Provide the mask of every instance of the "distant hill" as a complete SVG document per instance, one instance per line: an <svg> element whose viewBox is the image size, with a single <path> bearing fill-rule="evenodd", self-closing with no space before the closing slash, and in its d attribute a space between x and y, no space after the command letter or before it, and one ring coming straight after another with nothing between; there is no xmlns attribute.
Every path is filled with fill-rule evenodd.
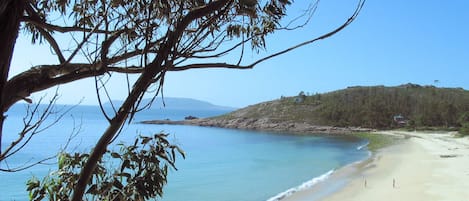
<svg viewBox="0 0 469 201"><path fill-rule="evenodd" d="M177 110L229 110L231 111L237 108L215 105L209 102L188 98L163 97L165 98L158 97L153 103L151 108L154 109ZM115 105L121 105L124 101L115 100L111 102ZM141 105L144 105L150 102L151 99L144 99ZM111 107L111 104L108 102L104 104L104 107Z"/></svg>
<svg viewBox="0 0 469 201"><path fill-rule="evenodd" d="M261 103L237 110L226 115L214 118L211 120L241 124L251 124L260 122L264 125L286 124L285 122L327 126L379 128L377 129L397 127L394 117L399 115L404 118L408 126L414 126L421 127L425 126L438 127L460 127L463 116L469 117L469 92L461 88L437 88L433 86L420 86L413 83L394 87L376 86L358 86L322 94L307 96L303 94L293 97L284 97L280 99Z"/></svg>

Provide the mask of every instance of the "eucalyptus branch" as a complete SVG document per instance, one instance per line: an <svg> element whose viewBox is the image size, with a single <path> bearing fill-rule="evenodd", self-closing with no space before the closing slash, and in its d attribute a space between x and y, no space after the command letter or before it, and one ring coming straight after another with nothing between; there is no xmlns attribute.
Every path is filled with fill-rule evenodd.
<svg viewBox="0 0 469 201"><path fill-rule="evenodd" d="M89 33L88 31L88 33L78 45L69 57L65 63L66 64L70 63L75 56L82 48L85 43L87 43L90 38L94 33L94 30L96 30L102 22L101 20Z"/></svg>
<svg viewBox="0 0 469 201"><path fill-rule="evenodd" d="M192 64L175 67L168 69L168 71L182 71L192 69L198 69L217 68L238 69L250 69L254 67L252 66L242 66L233 64L223 63L202 63L198 64Z"/></svg>
<svg viewBox="0 0 469 201"><path fill-rule="evenodd" d="M39 32L43 35L43 36L49 43L53 49L58 58L58 59L61 64L64 63L65 63L65 58L62 53L61 49L60 49L58 44L55 39L51 36L51 34L47 32L47 31L40 27L38 27Z"/></svg>
<svg viewBox="0 0 469 201"><path fill-rule="evenodd" d="M111 119L107 114L104 108L102 101L101 96L99 92L98 81L99 78L96 75L95 77L95 88L98 101L98 104L100 108L101 112L104 116L108 122L111 122ZM114 111L115 114L116 112L116 110L112 102L111 103L112 108Z"/></svg>
<svg viewBox="0 0 469 201"><path fill-rule="evenodd" d="M200 18L226 6L230 2L227 0L219 0L217 1L213 1L206 5L192 10L176 24L174 32L171 31L167 32L167 39L160 49L161 50L157 56L151 64L145 68L145 70L135 84L131 92L120 108L118 112L112 120L111 124L103 134L97 143L84 167L82 169L80 173L80 177L74 190L72 201L81 201L87 185L98 162L106 150L108 145L114 138L128 117L128 113L133 107L138 99L141 98L151 83L151 82L157 75L165 73L163 66L171 51L171 48L174 48L184 31L190 23L196 19Z"/></svg>
<svg viewBox="0 0 469 201"><path fill-rule="evenodd" d="M180 66L176 66L168 70L171 71L182 71L192 69L215 68L241 69L250 69L262 62L266 61L273 58L284 54L301 47L308 45L317 41L325 39L330 37L334 35L342 30L353 22L356 18L360 12L366 0L360 0L360 1L354 12L342 25L331 31L327 33L315 38L298 44L291 47L270 55L257 60L252 63L248 65L231 64L225 63L208 63L192 64ZM222 53L226 53L235 49L240 46L245 45L243 44L253 38L248 38L250 39L246 39L230 48L216 55L220 57Z"/></svg>
<svg viewBox="0 0 469 201"><path fill-rule="evenodd" d="M251 67L275 57L282 55L298 48L308 45L317 41L325 39L330 37L334 35L342 30L353 22L356 18L360 12L366 0L360 0L354 12L351 17L347 19L345 23L344 23L340 26L332 31L329 32L316 38L303 42L291 47L278 52L265 57L258 60L254 62L247 66Z"/></svg>
<svg viewBox="0 0 469 201"><path fill-rule="evenodd" d="M296 17L289 22L283 27L276 30L285 30L289 31L299 29L297 28L302 28L308 24L309 24L318 7L320 0L317 0L313 3L312 1L306 10L300 15ZM291 25L300 19L306 18L306 20L300 24L293 27L290 27Z"/></svg>
<svg viewBox="0 0 469 201"><path fill-rule="evenodd" d="M9 166L7 161L5 160L0 162L5 162L5 163L7 167L5 168L0 168L0 171L5 172L17 172L25 170L38 165L48 164L52 164L50 163L46 163L46 162L56 158L58 156L55 154L50 156L49 156L34 162L32 162L33 158L28 161L27 161L22 165L15 167L11 167ZM81 131L81 123L77 125L74 120L74 125L70 134L63 148L60 149L65 150L66 150L70 144L73 138L74 139ZM67 110L64 114L69 112Z"/></svg>
<svg viewBox="0 0 469 201"><path fill-rule="evenodd" d="M67 197L73 192L72 200L81 201L91 177L108 146L119 134L126 122L132 122L134 115L141 110L150 107L158 95L163 96L165 76L168 71L180 71L192 69L218 68L237 69L250 69L265 61L331 36L340 31L354 21L366 0L359 0L359 4L353 15L341 26L319 37L313 36L311 40L300 43L256 60L250 64L244 65L249 42L255 52L266 48L265 37L278 31L287 31L303 28L309 23L318 5L319 0L313 0L303 13L286 24L281 23L286 18L288 5L293 1L268 0L264 1L219 0L203 1L193 0L181 1L154 1L150 0L134 1L81 1L74 6L67 1L27 1L22 0L10 5L27 5L15 10L18 17L8 21L21 21L33 35L33 39L45 39L58 57L60 64L36 66L8 80L9 62L4 69L1 96L2 112L6 112L15 102L28 99L31 94L48 88L86 78L94 77L97 96L100 107L109 123L90 155L83 159L82 168L78 178L74 179L74 190L69 189ZM122 105L114 108L114 114L106 114L101 100L112 100L107 91L108 84L106 78L110 79L112 73L140 74L135 83L130 83L127 76L128 95ZM31 133L42 132L47 126L41 126L26 118L24 131ZM64 47L57 38L53 38L53 32L65 33L72 42L67 49L59 49ZM212 58L219 59L230 53L241 53L237 59L228 61L218 62L203 60ZM63 26L54 22L47 22L45 18L56 12L60 12L58 17L63 19ZM151 101L145 104L141 101L147 93L154 93ZM29 135L25 135L15 146L21 148L22 143L31 139ZM9 28L6 33L10 30L17 34L19 29ZM89 63L72 63L84 59ZM71 20L76 26L67 26ZM169 155L164 160L174 160ZM11 36L3 33L2 38ZM8 4L0 2L0 7ZM0 128L4 124L0 120ZM97 182L104 178L96 178ZM169 166L175 165L170 162Z"/></svg>
<svg viewBox="0 0 469 201"><path fill-rule="evenodd" d="M135 66L127 67L115 67L111 66L106 69L102 68L100 63L94 63L90 64L86 63L71 63L73 64L57 65L41 65L34 67L29 70L19 74L10 79L4 89L8 93L4 93L2 99L6 110L17 101L24 99L34 92L40 91L61 84L69 83L78 80L85 78L101 75L107 72L125 73L134 74L143 72L143 68Z"/></svg>
<svg viewBox="0 0 469 201"><path fill-rule="evenodd" d="M163 37L152 42L148 42L142 49L138 49L137 44L134 51L126 52L121 54L117 54L110 58L108 58L108 62L109 64L113 64L118 62L123 61L127 59L130 59L137 56L141 56L143 54L152 53L156 54L158 52L157 47L164 39ZM120 51L123 49L127 48L128 45L123 45L122 49Z"/></svg>
<svg viewBox="0 0 469 201"><path fill-rule="evenodd" d="M103 62L106 67L108 64L108 60L107 55L109 51L109 49L114 42L121 36L121 34L129 30L125 29L122 29L124 30L121 30L112 34L112 35L102 42L101 49L101 62Z"/></svg>
<svg viewBox="0 0 469 201"><path fill-rule="evenodd" d="M90 33L91 32L99 34L108 34L112 33L109 31L98 29L92 29L74 26L60 26L47 23L40 20L38 20L30 16L23 16L21 20L24 22L32 24L36 26L37 27L42 27L50 31L56 31L61 33L80 32L86 32Z"/></svg>
<svg viewBox="0 0 469 201"><path fill-rule="evenodd" d="M56 156L55 154L54 156L50 156L35 162L28 161L24 164L18 167L11 167L7 166L7 168L0 168L0 172L17 172L25 170L38 165L43 164L44 164L44 162L51 160L57 157Z"/></svg>
<svg viewBox="0 0 469 201"><path fill-rule="evenodd" d="M41 133L55 125L67 114L75 107L73 106L68 108L64 111L59 110L55 112L55 104L58 98L57 90L54 95L48 103L46 107L41 111L39 109L42 102L43 98L40 99L36 105L32 108L28 105L27 109L27 113L23 120L24 125L22 129L19 133L17 139L13 140L10 144L0 155L0 162L4 162L10 157L14 155L25 148L30 142L33 137ZM0 168L0 171L14 172L23 170L42 163L55 157L55 155L35 162L27 162L23 165L16 167ZM54 114L59 114L50 122L45 122ZM75 132L79 132L74 127L70 138L76 135ZM68 146L68 143L65 145Z"/></svg>

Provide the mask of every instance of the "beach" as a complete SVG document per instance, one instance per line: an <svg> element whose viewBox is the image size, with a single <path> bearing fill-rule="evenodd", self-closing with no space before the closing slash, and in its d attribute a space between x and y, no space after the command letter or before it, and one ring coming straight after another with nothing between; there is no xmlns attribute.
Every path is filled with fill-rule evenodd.
<svg viewBox="0 0 469 201"><path fill-rule="evenodd" d="M469 138L454 138L455 133L441 132L433 132L429 133L419 132L388 131L376 134L398 135L404 139L395 145L379 150L368 160L337 170L335 175L332 175L330 179L314 188L296 193L283 200L294 201L318 200L337 201L359 201L414 200L465 201L469 200ZM338 191L325 195L320 189L326 189L336 181L340 181L344 183Z"/></svg>

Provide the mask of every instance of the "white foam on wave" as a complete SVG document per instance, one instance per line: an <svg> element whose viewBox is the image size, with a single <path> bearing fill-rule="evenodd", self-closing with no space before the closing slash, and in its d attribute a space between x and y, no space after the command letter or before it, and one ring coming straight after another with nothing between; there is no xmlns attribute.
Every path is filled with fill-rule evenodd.
<svg viewBox="0 0 469 201"><path fill-rule="evenodd" d="M360 150L368 146L369 145L369 141L366 142L366 143L362 145L357 147L357 150Z"/></svg>
<svg viewBox="0 0 469 201"><path fill-rule="evenodd" d="M294 193L300 191L311 188L311 187L320 182L325 180L331 176L334 172L334 169L333 169L324 174L323 174L308 181L307 181L296 187L291 188L283 192L278 194L275 196L268 199L267 201L278 201L290 196Z"/></svg>

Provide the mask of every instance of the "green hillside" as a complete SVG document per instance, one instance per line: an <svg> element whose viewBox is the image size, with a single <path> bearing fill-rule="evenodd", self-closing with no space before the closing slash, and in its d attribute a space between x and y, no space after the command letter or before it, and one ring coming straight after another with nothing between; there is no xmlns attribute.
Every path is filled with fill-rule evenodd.
<svg viewBox="0 0 469 201"><path fill-rule="evenodd" d="M408 84L395 87L374 86L370 87L353 87L328 93L307 96L302 93L295 97L284 97L280 99L253 105L217 118L222 119L268 119L270 123L291 122L297 122L318 125L346 127L351 126L383 129L397 127L394 117L401 114L405 119L408 127L460 127L463 121L469 121L469 92L461 88L438 88L431 86L421 86L413 84Z"/></svg>

